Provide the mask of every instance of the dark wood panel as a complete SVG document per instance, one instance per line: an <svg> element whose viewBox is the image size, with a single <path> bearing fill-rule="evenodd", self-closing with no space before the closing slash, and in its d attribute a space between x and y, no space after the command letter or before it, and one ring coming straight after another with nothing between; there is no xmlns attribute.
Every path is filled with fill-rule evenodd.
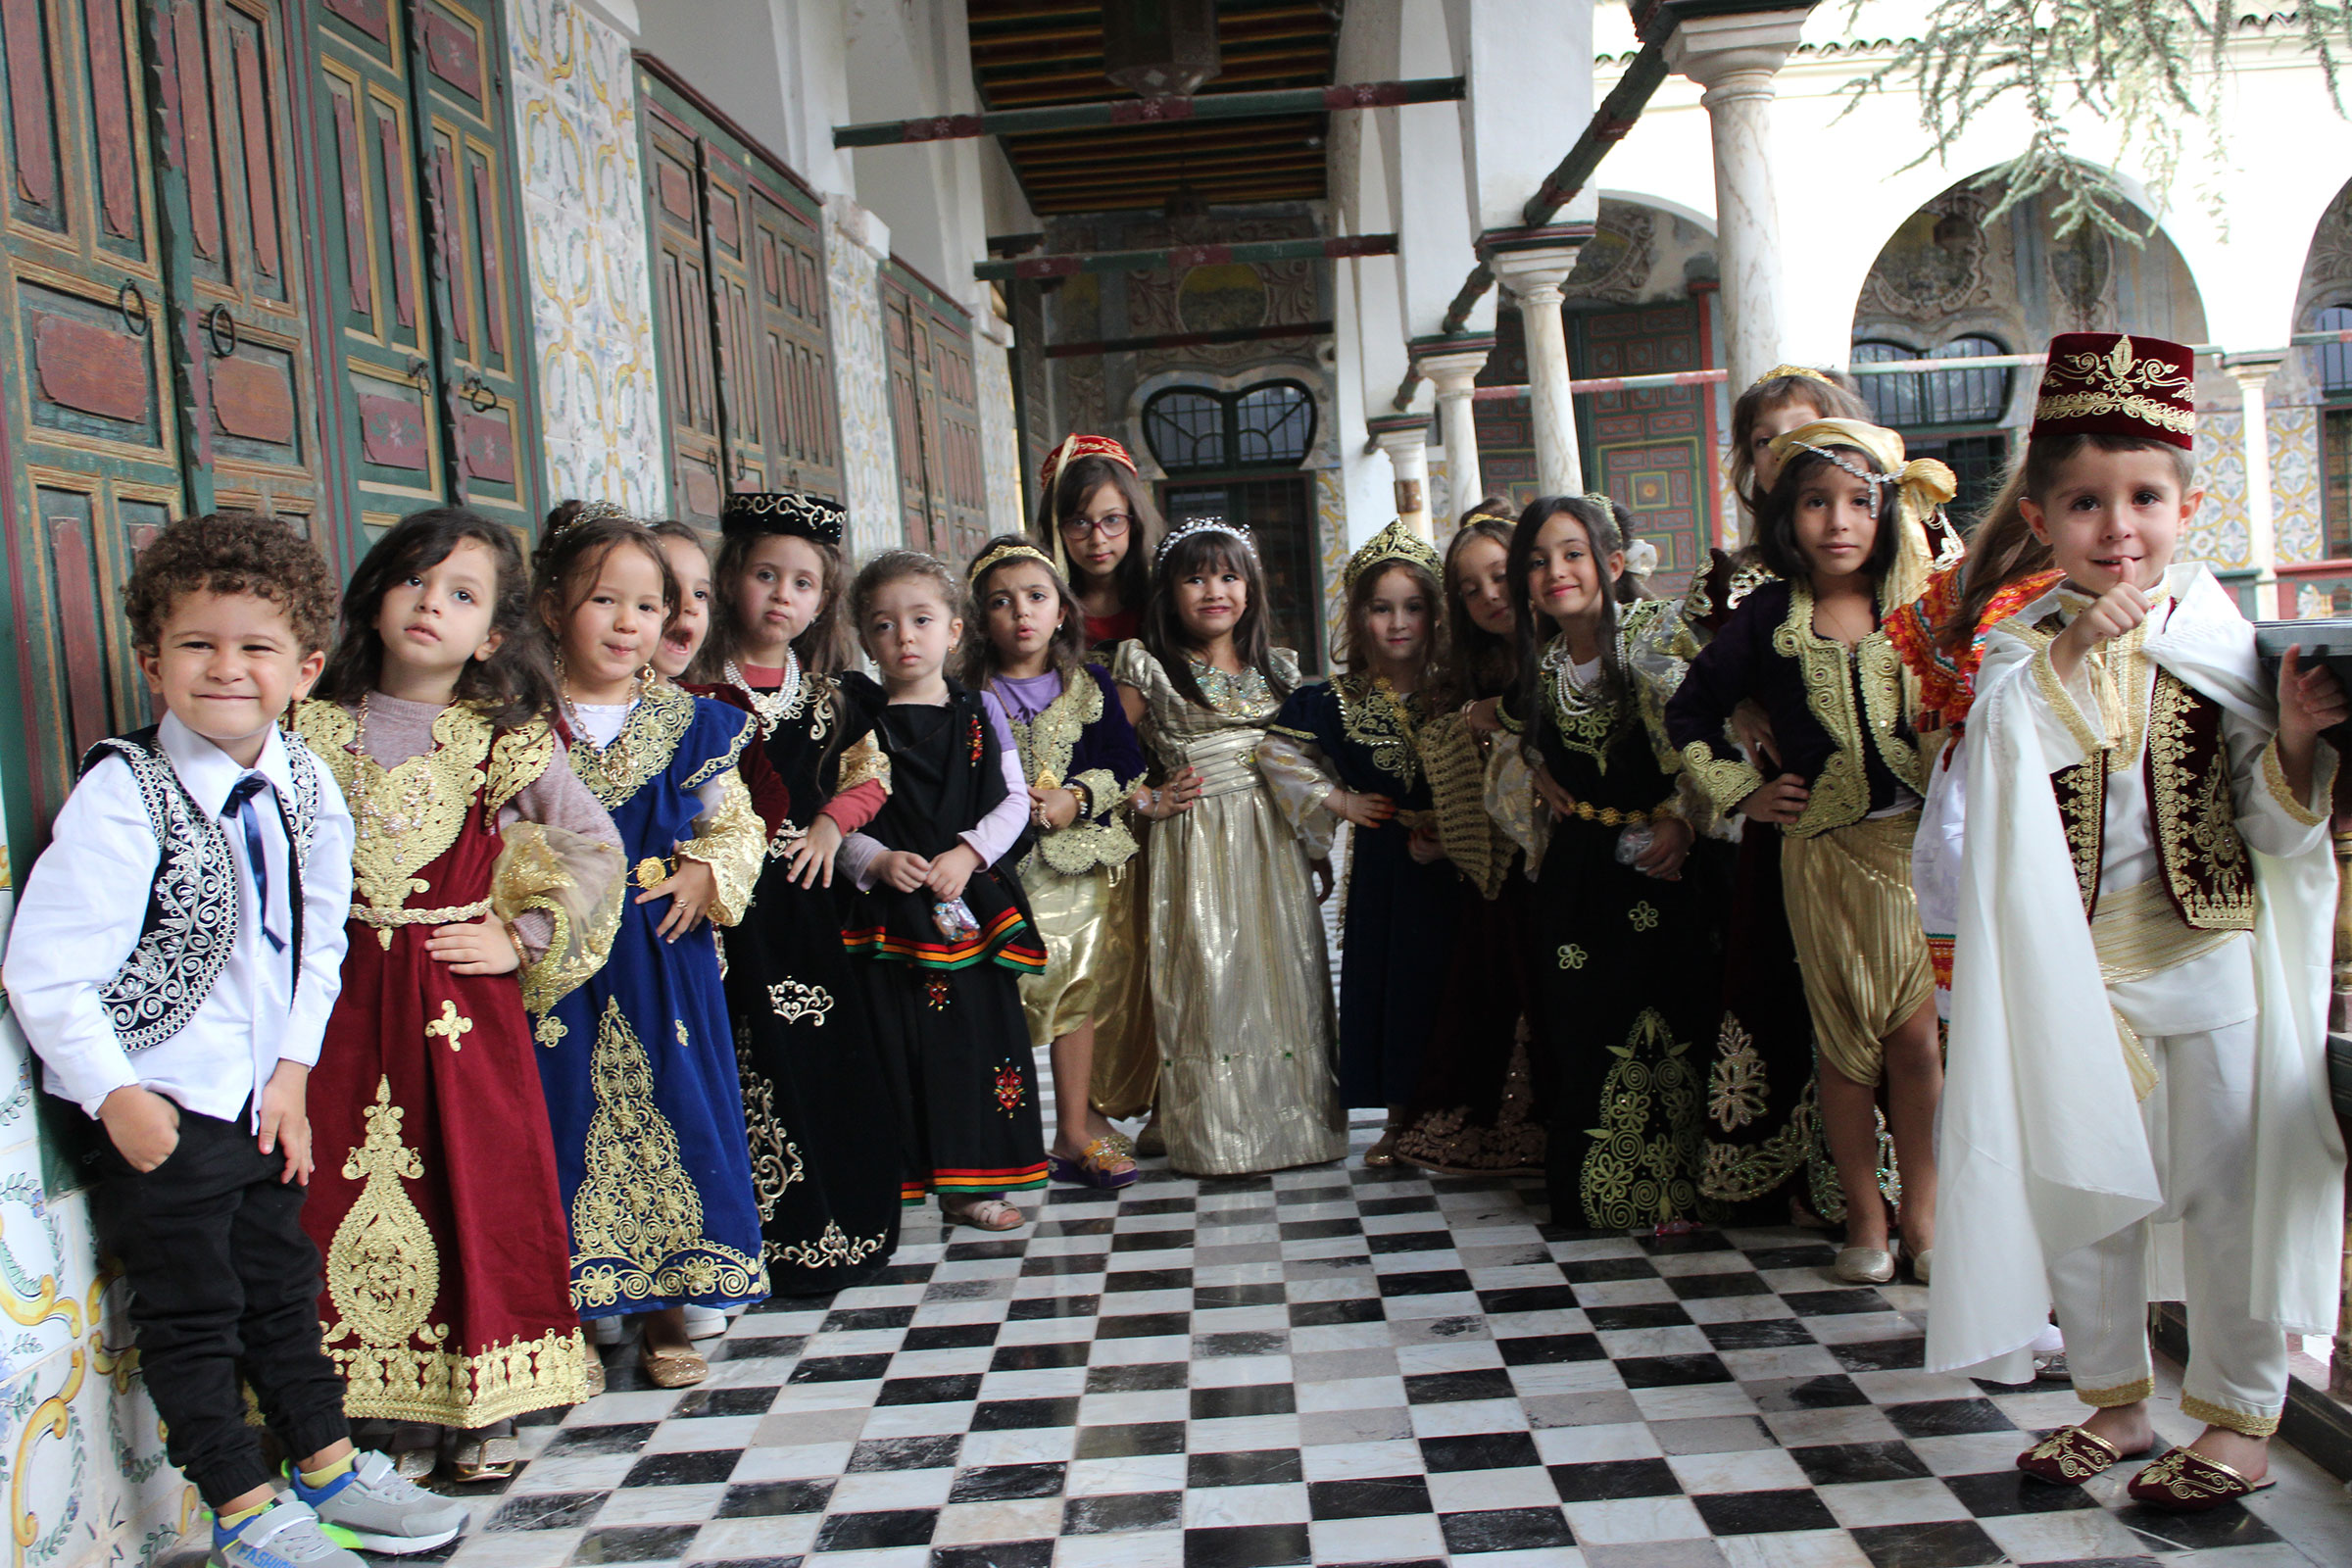
<svg viewBox="0 0 2352 1568"><path fill-rule="evenodd" d="M218 150L213 118L210 58L199 0L179 0L172 8L172 71L177 91L174 117L187 189L193 250L200 259L216 263L224 259Z"/></svg>
<svg viewBox="0 0 2352 1568"><path fill-rule="evenodd" d="M107 232L120 238L136 239L140 231L140 198L122 16L119 0L85 0L85 34L90 73L94 127L98 140L102 217Z"/></svg>
<svg viewBox="0 0 2352 1568"><path fill-rule="evenodd" d="M52 102L46 6L39 0L0 0L0 46L6 62L16 192L19 212L52 227L63 227L58 183L60 159Z"/></svg>
<svg viewBox="0 0 2352 1568"><path fill-rule="evenodd" d="M39 397L61 406L124 423L141 422L149 412L147 361L142 343L126 334L68 317L35 313L31 316L36 384Z"/></svg>
<svg viewBox="0 0 2352 1568"><path fill-rule="evenodd" d="M353 312L373 316L372 284L367 222L368 205L356 109L348 89L338 81L330 92L337 170L342 179L341 202L344 220L345 280Z"/></svg>
<svg viewBox="0 0 2352 1568"><path fill-rule="evenodd" d="M240 27L233 32L231 47L244 164L245 200L253 269L272 281L282 276L275 145L267 109L260 45L251 32Z"/></svg>

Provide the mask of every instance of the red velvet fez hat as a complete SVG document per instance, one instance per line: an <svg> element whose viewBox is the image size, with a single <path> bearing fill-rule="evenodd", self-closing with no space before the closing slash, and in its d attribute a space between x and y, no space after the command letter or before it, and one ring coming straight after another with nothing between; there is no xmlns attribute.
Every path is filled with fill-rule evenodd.
<svg viewBox="0 0 2352 1568"><path fill-rule="evenodd" d="M2193 446L2195 370L2191 350L2176 342L2113 333L2064 333L2052 338L2030 437L2034 438L2089 434L2136 437L2188 449Z"/></svg>

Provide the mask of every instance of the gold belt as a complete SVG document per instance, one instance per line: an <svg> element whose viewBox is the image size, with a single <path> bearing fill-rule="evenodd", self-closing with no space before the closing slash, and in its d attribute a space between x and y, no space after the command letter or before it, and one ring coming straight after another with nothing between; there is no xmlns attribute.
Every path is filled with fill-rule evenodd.
<svg viewBox="0 0 2352 1568"><path fill-rule="evenodd" d="M418 925L444 925L475 919L491 911L492 900L486 897L471 904L434 908L408 908L381 909L354 904L349 918L375 928L380 946L389 951L394 928Z"/></svg>
<svg viewBox="0 0 2352 1568"><path fill-rule="evenodd" d="M1664 807L1648 809L1608 807L1596 808L1585 801L1577 800L1572 807L1572 814L1581 819L1598 822L1605 826L1645 823L1666 815L1676 814Z"/></svg>

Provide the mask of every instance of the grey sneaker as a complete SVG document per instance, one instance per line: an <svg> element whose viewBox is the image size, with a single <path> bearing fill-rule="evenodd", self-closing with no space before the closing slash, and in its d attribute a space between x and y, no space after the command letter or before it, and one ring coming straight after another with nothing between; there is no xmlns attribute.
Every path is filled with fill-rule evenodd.
<svg viewBox="0 0 2352 1568"><path fill-rule="evenodd" d="M312 1509L301 1501L289 1498L277 1501L231 1535L215 1523L213 1548L209 1558L212 1568L368 1568L363 1557L328 1539Z"/></svg>
<svg viewBox="0 0 2352 1568"><path fill-rule="evenodd" d="M312 1490L295 1477L295 1494L314 1511L328 1538L345 1545L397 1556L426 1551L452 1541L465 1526L467 1514L464 1504L426 1491L399 1475L391 1461L379 1452L358 1452L352 1470L324 1488Z"/></svg>

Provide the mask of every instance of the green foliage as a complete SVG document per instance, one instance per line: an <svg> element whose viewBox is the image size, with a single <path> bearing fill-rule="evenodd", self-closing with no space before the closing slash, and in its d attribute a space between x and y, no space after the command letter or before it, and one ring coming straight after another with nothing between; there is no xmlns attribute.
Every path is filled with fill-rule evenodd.
<svg viewBox="0 0 2352 1568"><path fill-rule="evenodd" d="M1849 88L1848 112L1868 94L1895 85L1916 89L1931 146L1908 168L1947 155L1976 116L2012 94L2023 99L2032 126L2026 149L1980 182L2001 190L1988 220L2044 192L2059 238L2087 223L2119 239L2140 243L2155 221L2134 208L2107 172L2077 157L2069 147L2069 122L2088 117L2113 124L2148 174L2147 186L2160 204L2180 165L2190 123L2205 124L2218 157L2220 132L2216 88L2225 45L2240 10L2229 0L1936 0L1916 37L1900 41L1892 59ZM2336 97L2339 44L2352 33L2352 3L2306 4L2292 14ZM1868 0L1848 0L1848 25L1860 25Z"/></svg>

